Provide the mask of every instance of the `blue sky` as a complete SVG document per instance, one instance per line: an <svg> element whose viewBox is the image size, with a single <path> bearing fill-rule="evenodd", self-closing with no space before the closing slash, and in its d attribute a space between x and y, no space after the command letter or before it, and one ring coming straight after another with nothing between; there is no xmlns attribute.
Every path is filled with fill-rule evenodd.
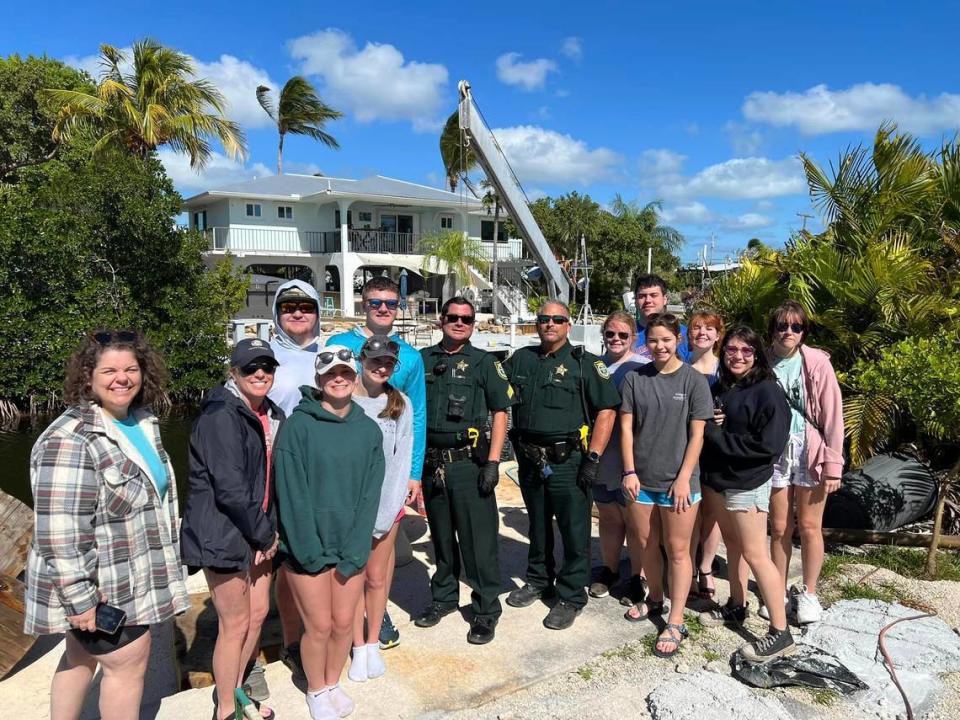
<svg viewBox="0 0 960 720"><path fill-rule="evenodd" d="M693 259L705 243L715 242L714 261L734 253L753 236L780 245L811 210L796 155L803 150L820 162L833 161L845 147L870 140L880 122L889 119L918 134L931 149L960 126L960 85L950 58L960 7L947 3L736 3L492 2L458 5L447 2L270 3L241 1L228 3L165 3L162 15L157 4L76 2L23 3L0 24L0 46L4 53L43 54L89 68L101 42L123 47L147 35L192 55L202 75L214 80L231 100L230 114L246 128L251 154L244 165L217 155L204 175L192 174L184 160L163 151L162 159L183 194L275 171L277 135L253 97L257 83L280 87L292 74L307 74L327 101L346 115L327 127L343 146L336 152L303 138L287 138L285 170L359 178L375 173L441 187L444 173L437 148L439 125L456 106L458 79L470 79L476 99L530 196L578 191L607 204L617 192L630 201L663 200L663 218L687 237L684 259Z"/></svg>

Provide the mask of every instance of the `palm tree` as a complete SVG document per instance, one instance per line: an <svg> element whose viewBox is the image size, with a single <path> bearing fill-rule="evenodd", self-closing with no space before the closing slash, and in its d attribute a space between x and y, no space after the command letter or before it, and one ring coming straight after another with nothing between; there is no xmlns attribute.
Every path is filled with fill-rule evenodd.
<svg viewBox="0 0 960 720"><path fill-rule="evenodd" d="M212 155L211 139L217 138L230 158L241 158L246 155L245 136L238 124L224 117L225 100L221 92L206 79L194 79L196 72L192 59L187 55L148 39L135 42L132 52L132 66L126 74L121 68L127 61L126 55L115 47L104 44L100 49L103 71L94 93L63 89L49 89L43 92L60 107L52 136L58 142L68 141L76 135L92 133L95 138L94 153L118 146L144 160L161 145L170 146L174 151L188 154L193 169L203 168Z"/></svg>
<svg viewBox="0 0 960 720"><path fill-rule="evenodd" d="M652 247L659 248L675 255L679 252L684 242L683 234L671 226L660 224L660 213L662 209L662 202L658 199L641 206L633 201L625 201L620 194L616 193L610 207L610 211L618 220L633 223L642 234L646 235ZM633 289L633 276L635 271L632 266L625 280L627 290Z"/></svg>
<svg viewBox="0 0 960 720"><path fill-rule="evenodd" d="M424 267L431 266L434 273L445 268L447 276L445 280L442 293L444 301L455 294L457 287L471 284L471 269L485 274L490 267L483 254L481 243L458 231L448 231L448 232L422 237L417 250L424 255Z"/></svg>
<svg viewBox="0 0 960 720"><path fill-rule="evenodd" d="M308 136L331 148L338 149L340 143L323 129L327 121L339 119L343 114L325 104L317 94L310 82L302 76L292 76L279 93L279 103L275 106L270 95L271 89L262 85L257 87L256 96L260 105L276 124L279 134L277 169L278 174L282 174L282 161L284 140L287 133Z"/></svg>
<svg viewBox="0 0 960 720"><path fill-rule="evenodd" d="M451 192L455 192L459 181L462 180L472 191L473 189L467 178L467 173L476 167L478 162L475 152L465 142L459 126L459 111L454 111L446 122L439 141L439 148L446 175L447 182Z"/></svg>

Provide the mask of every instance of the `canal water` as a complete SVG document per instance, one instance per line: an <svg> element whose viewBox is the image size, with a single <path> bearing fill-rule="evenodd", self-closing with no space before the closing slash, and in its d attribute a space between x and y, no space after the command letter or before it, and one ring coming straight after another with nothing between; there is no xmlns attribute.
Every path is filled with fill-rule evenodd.
<svg viewBox="0 0 960 720"><path fill-rule="evenodd" d="M32 507L32 500L29 477L29 460L31 449L37 438L56 416L23 418L15 429L0 429L0 486L2 490ZM194 414L191 410L179 409L170 412L160 422L162 442L171 459L175 473L181 509L186 497L188 466L188 442Z"/></svg>

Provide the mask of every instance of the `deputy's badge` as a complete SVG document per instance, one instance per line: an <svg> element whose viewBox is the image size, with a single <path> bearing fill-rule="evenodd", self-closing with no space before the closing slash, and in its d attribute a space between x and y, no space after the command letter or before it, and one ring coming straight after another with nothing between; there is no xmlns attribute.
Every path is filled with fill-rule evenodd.
<svg viewBox="0 0 960 720"><path fill-rule="evenodd" d="M455 379L467 379L466 371L469 367L469 364L465 360L461 360L453 366L452 371L452 377Z"/></svg>
<svg viewBox="0 0 960 720"><path fill-rule="evenodd" d="M605 364L601 361L596 361L594 364L595 367L599 376L604 379L609 379L610 375L608 370Z"/></svg>
<svg viewBox="0 0 960 720"><path fill-rule="evenodd" d="M557 376L563 377L568 371L567 367L561 364L555 368L554 374Z"/></svg>
<svg viewBox="0 0 960 720"><path fill-rule="evenodd" d="M496 370L499 377L505 381L508 381L508 378L502 365L499 361L494 361L494 365Z"/></svg>
<svg viewBox="0 0 960 720"><path fill-rule="evenodd" d="M469 367L468 363L462 360L457 363L456 367L461 373L465 371Z"/></svg>

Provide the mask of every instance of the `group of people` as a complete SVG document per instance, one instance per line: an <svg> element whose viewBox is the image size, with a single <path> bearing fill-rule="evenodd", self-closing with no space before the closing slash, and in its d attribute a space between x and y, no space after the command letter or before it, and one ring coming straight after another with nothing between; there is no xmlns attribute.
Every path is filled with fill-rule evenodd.
<svg viewBox="0 0 960 720"><path fill-rule="evenodd" d="M506 604L522 608L542 599L551 606L542 624L557 631L570 627L590 597L605 597L618 582L624 541L632 568L623 594L628 622L666 617L655 654L671 657L687 635L682 615L690 592L712 598L714 557L722 537L726 546L731 588L728 602L701 616L706 624L741 624L747 615L747 573L757 579L770 632L741 651L756 663L794 650L786 616L793 610L802 624L819 618L816 584L824 556L820 524L827 494L838 487L843 464L841 396L827 355L804 344L810 323L801 305L787 301L772 314L766 343L748 326L725 330L722 317L708 309L694 312L687 327L666 310L666 284L654 275L637 281L635 314L614 311L604 322L602 358L569 344L570 308L550 300L536 314L539 345L519 349L505 362L471 344L477 313L468 299L454 296L440 308L441 342L419 352L394 333L400 290L388 277L375 277L362 288L365 324L323 340L319 330L319 297L311 285L294 279L278 288L274 304L274 340L241 340L232 351L226 382L207 393L190 438L189 493L181 521L173 473L150 405L163 394L163 362L141 333L123 330L90 333L67 363L65 396L69 408L39 437L30 459L36 525L27 572L26 633L66 633L66 650L52 682L51 718L76 720L98 663L102 669L101 716L107 720L137 717L150 645L150 629L188 608L183 568L204 574L220 624L214 652L215 720L232 716L238 687L254 700L262 718L274 718L260 657L260 634L274 589L283 633L282 660L305 678L307 707L313 720L347 717L355 705L339 681L349 657L348 679L363 683L387 672L381 651L399 643L399 633L386 610L405 505L425 507L435 563L428 604L413 617L416 627L433 627L458 608L461 576L472 590L468 643L493 641L502 611L496 488L508 436L518 461L518 480L529 520L529 551L524 583L507 594ZM787 590L786 575L795 521L802 540L804 584ZM591 580L591 509L598 506L602 565ZM106 608L126 616L119 629L105 627ZM554 520L563 544L560 564L554 553Z"/></svg>

